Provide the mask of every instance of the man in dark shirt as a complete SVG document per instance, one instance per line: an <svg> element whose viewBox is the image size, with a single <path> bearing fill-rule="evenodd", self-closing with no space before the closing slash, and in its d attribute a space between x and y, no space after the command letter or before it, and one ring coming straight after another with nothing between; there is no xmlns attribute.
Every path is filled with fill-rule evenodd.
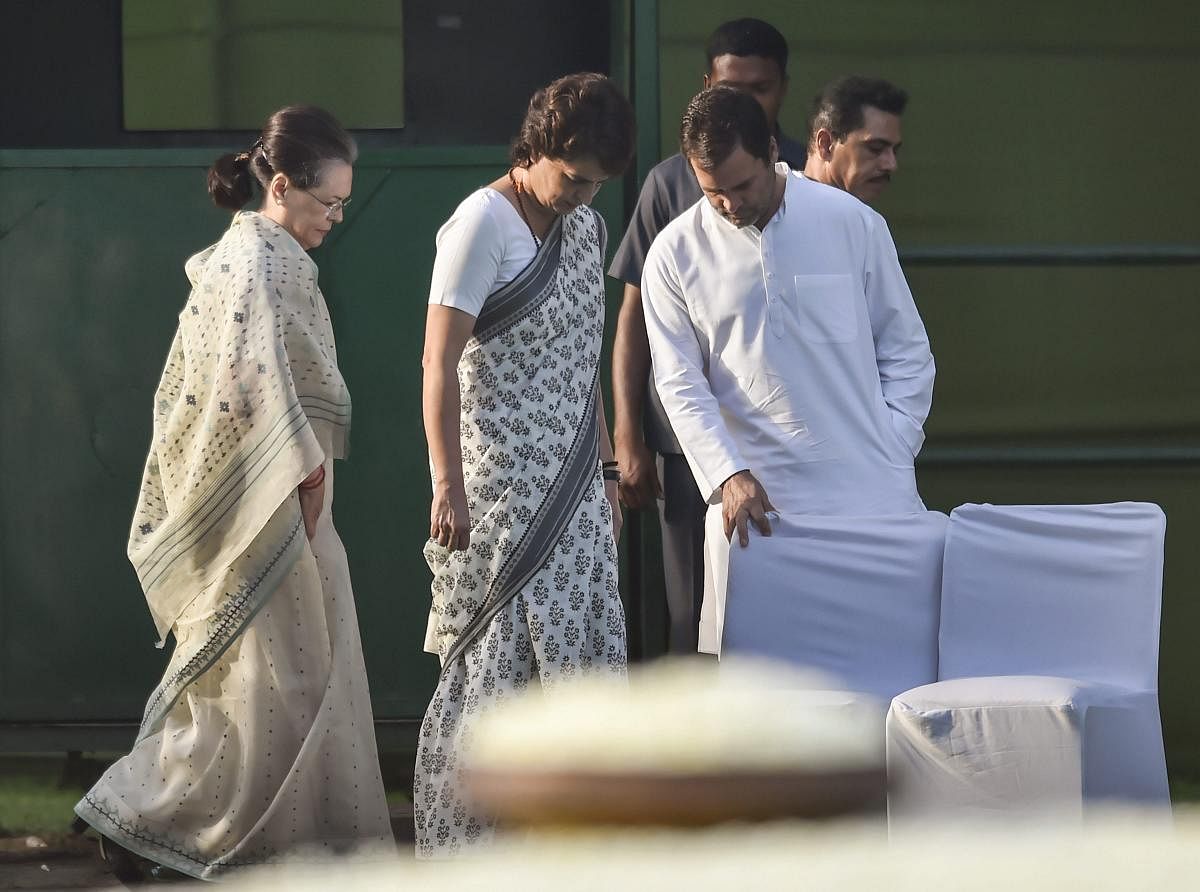
<svg viewBox="0 0 1200 892"><path fill-rule="evenodd" d="M608 273L626 284L618 317L613 356L614 433L615 455L621 471L620 496L627 508L647 508L659 501L667 604L670 619L669 652L692 653L697 649L699 611L703 593L703 546L705 505L650 380L651 363L640 292L642 266L652 240L665 225L701 198L701 190L689 163L678 153L654 166L643 185L635 211ZM748 91L762 106L775 135L780 159L796 170L805 166L805 146L781 134L777 118L787 87L787 43L778 30L764 21L748 18L728 22L715 29L707 44L708 69L703 79L704 88L724 83ZM656 454L661 455L661 482Z"/></svg>

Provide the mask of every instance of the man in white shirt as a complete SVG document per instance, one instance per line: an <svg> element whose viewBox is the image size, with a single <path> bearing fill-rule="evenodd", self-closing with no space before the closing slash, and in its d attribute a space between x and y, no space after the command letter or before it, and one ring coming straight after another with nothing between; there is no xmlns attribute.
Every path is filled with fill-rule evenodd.
<svg viewBox="0 0 1200 892"><path fill-rule="evenodd" d="M701 191L688 161L678 152L655 166L648 175L608 273L624 283L624 294L617 318L612 357L613 438L615 455L620 467L620 498L632 510L658 507L662 549L663 587L668 615L668 652L695 653L703 587L703 543L706 505L696 487L681 449L655 393L651 379L651 358L644 325L640 286L644 260L652 240L668 222L701 199ZM805 163L805 145L784 135L777 118L788 87L786 39L775 27L760 19L742 18L723 23L711 33L706 48L707 66L703 85L729 84L750 93L763 107L778 147L780 160L799 170Z"/></svg>
<svg viewBox="0 0 1200 892"><path fill-rule="evenodd" d="M748 545L748 521L769 536L769 511L800 515L892 515L924 511L912 471L932 397L934 366L925 331L906 283L885 220L848 193L807 179L778 163L775 142L759 103L737 89L715 86L694 97L681 125L681 144L705 197L670 223L653 242L644 265L642 293L656 388L703 496L721 517L726 540L736 531L740 545ZM715 625L702 619L701 650L716 651Z"/></svg>

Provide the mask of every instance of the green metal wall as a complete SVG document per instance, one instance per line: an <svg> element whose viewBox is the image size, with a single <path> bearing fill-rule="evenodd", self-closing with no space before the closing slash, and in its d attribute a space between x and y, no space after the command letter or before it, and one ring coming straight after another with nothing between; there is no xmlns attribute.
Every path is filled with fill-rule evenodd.
<svg viewBox="0 0 1200 892"><path fill-rule="evenodd" d="M135 575L124 556L129 521L150 437L151 399L188 286L181 267L187 256L218 239L229 217L210 205L204 189L204 170L216 153L208 150L50 151L0 151L0 393L4 393L0 443L0 536L0 733L0 745L91 749L128 744L128 727L49 729L39 738L18 735L32 723L135 720L164 665ZM355 399L351 458L339 467L334 519L348 548L376 716L400 731L384 742L406 744L407 726L422 715L436 675L436 658L421 652L429 600L429 577L420 552L428 531L429 480L420 410L421 348L435 231L462 197L506 169L504 148L365 152L355 170L354 203L325 246L314 253L337 333L341 365ZM623 221L620 183L601 191L596 204L617 234Z"/></svg>
<svg viewBox="0 0 1200 892"><path fill-rule="evenodd" d="M1160 503L1168 516L1160 669L1165 741L1173 774L1200 775L1200 712L1194 707L1195 630L1200 624L1200 556L1193 544L1200 536L1200 386L1194 341L1200 326L1200 231L1190 173L1200 138L1200 121L1179 98L1185 86L1200 83L1200 36L1193 4L1161 0L1132 4L972 0L950 3L909 0L849 0L836 4L772 0L659 0L658 6L659 130L663 153L674 150L679 113L701 83L706 35L722 21L751 14L779 27L790 43L790 92L781 119L786 132L802 135L808 102L821 84L844 73L886 76L910 90L899 173L878 209L888 218L932 342L939 375L918 480L928 506L945 510L967 501L1052 503L1144 499ZM1031 262L1027 246L1049 255L1161 249L1175 244L1192 262L1137 265ZM945 264L947 256L1007 255L1010 262Z"/></svg>

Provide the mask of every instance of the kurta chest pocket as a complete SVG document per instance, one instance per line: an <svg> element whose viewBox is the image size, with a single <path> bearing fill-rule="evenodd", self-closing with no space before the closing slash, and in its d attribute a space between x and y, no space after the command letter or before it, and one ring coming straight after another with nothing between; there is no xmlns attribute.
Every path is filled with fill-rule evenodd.
<svg viewBox="0 0 1200 892"><path fill-rule="evenodd" d="M857 303L853 286L853 277L846 274L828 274L824 275L794 275L795 307L801 336L807 341L815 343L843 343L853 341L858 333Z"/></svg>

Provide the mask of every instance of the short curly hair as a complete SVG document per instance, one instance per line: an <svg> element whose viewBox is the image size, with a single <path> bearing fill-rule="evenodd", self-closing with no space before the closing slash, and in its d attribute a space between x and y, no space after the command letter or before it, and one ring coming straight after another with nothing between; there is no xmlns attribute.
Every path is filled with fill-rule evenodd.
<svg viewBox="0 0 1200 892"><path fill-rule="evenodd" d="M597 73L578 73L559 78L533 94L519 133L511 147L510 158L515 167L528 167L542 157L571 161L586 156L594 157L604 171L613 177L623 173L633 156L635 120L632 106L612 80Z"/></svg>

